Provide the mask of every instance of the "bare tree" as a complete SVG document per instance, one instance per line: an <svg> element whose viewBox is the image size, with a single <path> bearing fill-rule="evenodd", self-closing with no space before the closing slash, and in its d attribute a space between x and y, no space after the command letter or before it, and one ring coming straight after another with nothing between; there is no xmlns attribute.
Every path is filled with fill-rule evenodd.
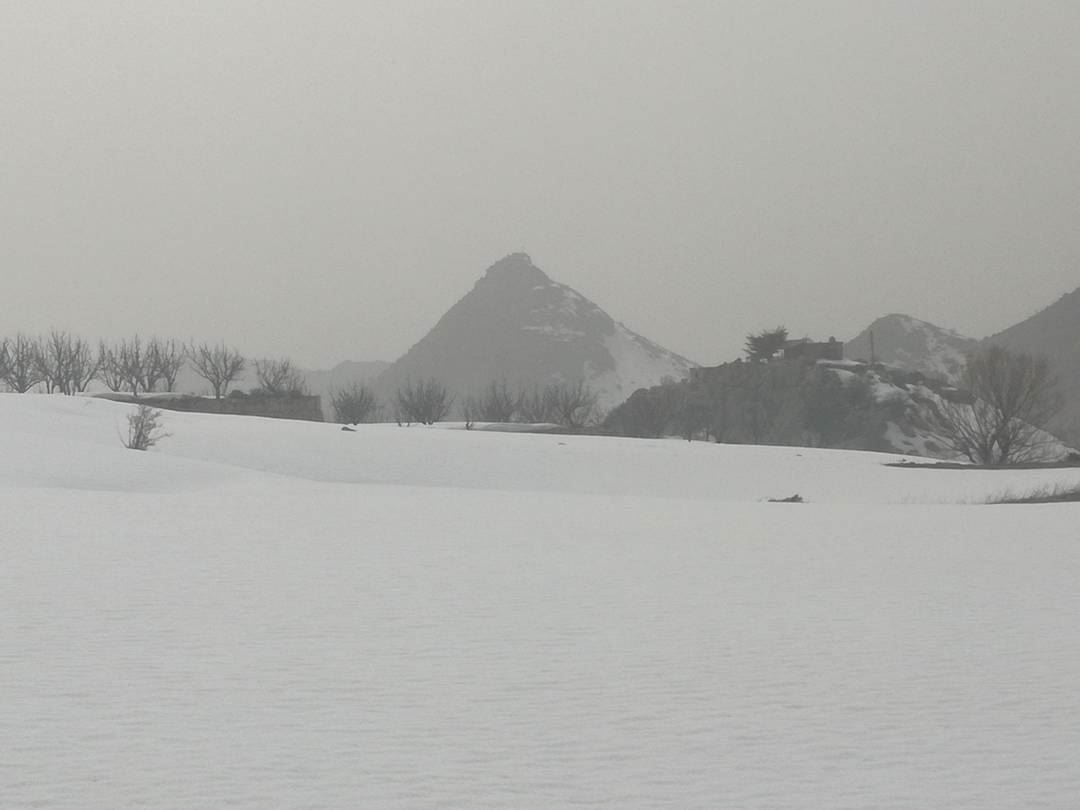
<svg viewBox="0 0 1080 810"><path fill-rule="evenodd" d="M20 393L26 393L42 381L38 359L38 341L19 332L14 338L7 342L6 362L4 366L2 379L13 392Z"/></svg>
<svg viewBox="0 0 1080 810"><path fill-rule="evenodd" d="M195 371L211 385L215 399L221 399L227 392L228 388L240 375L246 367L246 360L237 350L226 347L224 343L216 345L203 343L197 346L193 344L189 347L188 354Z"/></svg>
<svg viewBox="0 0 1080 810"><path fill-rule="evenodd" d="M481 421L503 423L512 421L520 406L521 400L521 393L512 393L504 379L491 382L483 392L473 400L473 416Z"/></svg>
<svg viewBox="0 0 1080 810"><path fill-rule="evenodd" d="M1042 429L1063 405L1057 390L1057 383L1045 358L1013 353L999 346L989 346L970 355L961 376L961 384L967 396L942 400L933 419L935 432L944 445L975 463L998 466L1035 459L1050 437Z"/></svg>
<svg viewBox="0 0 1080 810"><path fill-rule="evenodd" d="M470 430L474 427L478 412L480 407L478 398L470 395L465 398L462 407L462 414L464 421L466 430Z"/></svg>
<svg viewBox="0 0 1080 810"><path fill-rule="evenodd" d="M307 388L302 372L294 366L290 360L286 358L280 359L264 359L255 361L256 376L259 384L264 392L274 395L302 396L307 394Z"/></svg>
<svg viewBox="0 0 1080 810"><path fill-rule="evenodd" d="M39 378L44 385L47 393L59 392L67 377L67 334L53 329L48 338L38 338L35 347L35 359Z"/></svg>
<svg viewBox="0 0 1080 810"><path fill-rule="evenodd" d="M68 393L74 394L84 392L89 384L97 375L98 368L97 359L90 343L80 338L74 338L70 346L70 350L68 370Z"/></svg>
<svg viewBox="0 0 1080 810"><path fill-rule="evenodd" d="M154 369L154 383L160 381L164 383L165 390L171 392L175 390L176 380L186 358L186 352L183 346L177 341L173 339L161 339L154 337L148 345L148 353L150 361Z"/></svg>
<svg viewBox="0 0 1080 810"><path fill-rule="evenodd" d="M183 349L174 341L167 342L154 338L144 343L139 334L130 339L124 339L110 347L103 342L99 344L98 356L99 370L98 376L107 387L114 391L129 390L135 398L141 392L152 393L162 380L167 380L170 391L183 359Z"/></svg>
<svg viewBox="0 0 1080 810"><path fill-rule="evenodd" d="M397 391L396 398L398 421L416 422L429 425L445 419L452 405L453 398L443 384L432 378L418 382L408 381Z"/></svg>
<svg viewBox="0 0 1080 810"><path fill-rule="evenodd" d="M127 438L121 438L126 448L137 450L147 450L163 438L167 438L168 434L164 433L160 424L161 411L160 411L143 404L137 407L135 411L128 415L128 429Z"/></svg>
<svg viewBox="0 0 1080 810"><path fill-rule="evenodd" d="M467 396L463 402L462 413L467 429L471 429L476 421L499 423L511 422L519 408L521 395L512 393L506 383L506 381L492 381L480 394Z"/></svg>
<svg viewBox="0 0 1080 810"><path fill-rule="evenodd" d="M155 339L148 340L144 344L137 334L130 343L129 371L133 392L141 390L146 393L151 393L156 389L161 378L161 371L159 365L159 360L155 354L157 349Z"/></svg>
<svg viewBox="0 0 1080 810"><path fill-rule="evenodd" d="M68 393L64 390L68 378L69 346L70 336L65 332L54 330L46 337L39 340L37 357L40 371L47 393Z"/></svg>
<svg viewBox="0 0 1080 810"><path fill-rule="evenodd" d="M38 375L49 393L55 392L70 395L84 391L89 382L97 375L97 358L89 345L82 339L60 330L52 330L48 336L37 344L35 353Z"/></svg>
<svg viewBox="0 0 1080 810"><path fill-rule="evenodd" d="M337 422L345 424L357 424L366 421L375 414L378 406L377 399L373 391L361 383L355 382L347 388L331 392L331 405Z"/></svg>
<svg viewBox="0 0 1080 810"><path fill-rule="evenodd" d="M140 337L136 335L129 340L125 338L111 348L102 343L99 347L100 378L112 391L129 390L136 398L141 390L151 390L146 386L155 382L155 376L153 372L148 373L149 358L148 353Z"/></svg>
<svg viewBox="0 0 1080 810"><path fill-rule="evenodd" d="M518 412L524 422L537 424L544 423L556 423L557 404L555 400L555 390L551 385L542 389L536 386L530 392L523 392L518 398Z"/></svg>
<svg viewBox="0 0 1080 810"><path fill-rule="evenodd" d="M158 338L154 337L147 341L141 357L140 370L140 385L145 392L150 393L156 390L163 377L160 354L161 350L161 342Z"/></svg>
<svg viewBox="0 0 1080 810"><path fill-rule="evenodd" d="M395 396L391 403L392 417L394 421L399 427L406 426L411 426L411 419L407 417L403 410L399 399Z"/></svg>
<svg viewBox="0 0 1080 810"><path fill-rule="evenodd" d="M125 370L120 362L118 350L108 345L105 341L100 340L98 350L98 378L110 391L117 392L122 391L127 383L127 376Z"/></svg>
<svg viewBox="0 0 1080 810"><path fill-rule="evenodd" d="M598 397L582 379L572 383L555 384L549 387L552 392L550 396L554 404L555 414L558 424L573 429L578 429L585 426L596 413Z"/></svg>
<svg viewBox="0 0 1080 810"><path fill-rule="evenodd" d="M535 387L529 392L521 394L517 401L517 410L524 422L539 423L553 423L577 430L588 423L596 416L597 396L583 380L572 382L562 382L550 383L543 388Z"/></svg>

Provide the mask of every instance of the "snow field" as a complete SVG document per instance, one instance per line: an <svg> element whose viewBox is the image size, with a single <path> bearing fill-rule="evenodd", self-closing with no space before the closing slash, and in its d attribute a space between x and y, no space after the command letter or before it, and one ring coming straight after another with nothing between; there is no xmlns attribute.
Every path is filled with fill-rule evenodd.
<svg viewBox="0 0 1080 810"><path fill-rule="evenodd" d="M964 472L890 469L875 454L366 426L351 435L332 426L165 412L170 438L149 454L126 451L115 435L128 406L93 400L0 395L0 622L0 807L759 807L1069 807L1080 792L1080 604L1076 506L964 506L1000 490L1075 479L1073 471ZM811 500L803 505L761 503L796 492Z"/></svg>

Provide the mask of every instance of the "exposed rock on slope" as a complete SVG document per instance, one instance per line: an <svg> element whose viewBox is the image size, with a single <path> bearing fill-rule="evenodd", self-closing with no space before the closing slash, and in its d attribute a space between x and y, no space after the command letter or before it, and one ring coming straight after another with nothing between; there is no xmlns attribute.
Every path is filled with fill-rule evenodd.
<svg viewBox="0 0 1080 810"><path fill-rule="evenodd" d="M599 396L599 407L607 409L625 400L635 389L656 385L665 377L684 378L694 363L634 333L570 287L551 280L525 253L514 253L493 264L465 297L446 312L431 331L378 378L378 385L384 397L390 396L404 381L435 377L459 396L480 391L492 381L504 380L512 387L529 387L553 382L586 381Z"/></svg>

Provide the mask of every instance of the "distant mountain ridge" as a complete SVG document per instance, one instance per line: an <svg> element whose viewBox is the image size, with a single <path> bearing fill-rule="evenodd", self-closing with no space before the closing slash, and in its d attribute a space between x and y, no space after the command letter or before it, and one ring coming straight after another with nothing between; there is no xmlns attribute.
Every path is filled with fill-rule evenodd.
<svg viewBox="0 0 1080 810"><path fill-rule="evenodd" d="M306 384L312 392L324 396L335 390L339 390L354 383L369 383L391 365L388 361L342 361L329 370L307 370L303 372Z"/></svg>
<svg viewBox="0 0 1080 810"><path fill-rule="evenodd" d="M598 405L605 410L622 402L637 389L658 384L664 377L682 378L697 364L633 332L569 286L553 281L523 253L512 253L492 265L463 298L451 307L421 340L378 376L376 385L385 399L406 381L435 377L459 397L481 391L493 381L504 381L512 387L527 388L554 382L584 381L598 394Z"/></svg>

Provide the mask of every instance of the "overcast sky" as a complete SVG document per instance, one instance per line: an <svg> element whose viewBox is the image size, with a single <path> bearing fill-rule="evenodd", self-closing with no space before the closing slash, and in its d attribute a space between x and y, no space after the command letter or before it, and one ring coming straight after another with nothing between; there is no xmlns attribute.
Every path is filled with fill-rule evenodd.
<svg viewBox="0 0 1080 810"><path fill-rule="evenodd" d="M1080 285L1080 2L960 1L710 2L320 2L7 0L0 8L0 335L62 327L92 337L140 333L227 340L254 354L287 354L306 366L327 366L344 359L396 359L502 255L524 249L550 276L579 290L635 330L701 363L738 355L746 332L785 323L794 335L849 338L881 314L905 312L978 337L1009 326Z"/></svg>

